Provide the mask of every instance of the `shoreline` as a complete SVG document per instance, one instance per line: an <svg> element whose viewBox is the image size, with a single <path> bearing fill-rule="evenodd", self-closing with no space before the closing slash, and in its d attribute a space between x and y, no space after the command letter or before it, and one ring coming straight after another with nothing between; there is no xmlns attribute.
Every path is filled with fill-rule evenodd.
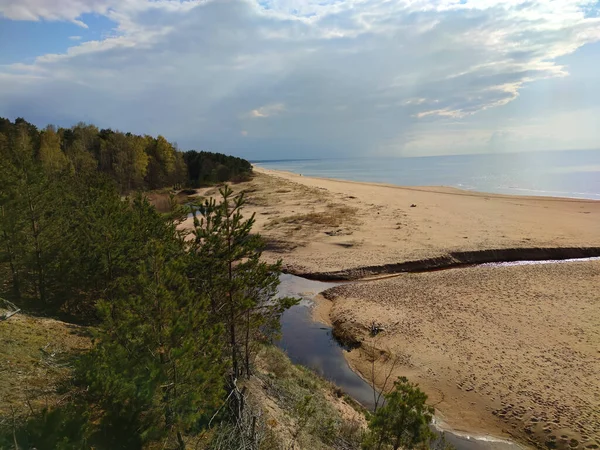
<svg viewBox="0 0 600 450"><path fill-rule="evenodd" d="M600 193L582 193L579 195L592 195L596 197L582 197L551 195L536 195L533 190L521 189L515 189L525 192L529 192L526 194L493 192L474 189L468 189L460 187L448 185L405 185L375 181L362 181L340 178L306 175L288 170L276 169L271 169L261 166L260 163L253 163L253 168L256 172L271 175L286 174L284 175L308 178L325 181L369 185L402 189L426 192L435 192L440 194L457 195L482 195L500 198L519 198L554 201L570 201L593 202L600 202ZM541 192L558 193L549 191L539 191Z"/></svg>
<svg viewBox="0 0 600 450"><path fill-rule="evenodd" d="M513 196L462 191L454 188L408 188L392 185L305 177L294 173L257 169L257 179L247 194L251 212L256 213L257 229L269 242L268 254L285 254L285 270L290 273L321 279L321 274L353 271L358 273L340 273L325 279L353 279L408 269L399 265L414 262L415 268L428 268L452 264L490 262L499 260L554 259L588 256L600 256L600 235L597 231L597 222L600 218L600 201L551 197ZM591 253L581 252L578 248L589 248ZM371 274L363 274L363 268L370 268Z"/></svg>
<svg viewBox="0 0 600 450"><path fill-rule="evenodd" d="M306 303L295 306L293 311L285 320L286 326L290 328L291 317L301 317L292 323L296 333L286 339L298 340L298 333L302 333L303 327L308 327L304 331L309 335L304 337L311 344L307 345L313 350L299 351L299 345L292 345L291 358L307 359L312 361L309 366L327 378L331 378L339 387L366 407L371 403L364 403L366 397L372 396L372 388L367 378L346 360L344 347L336 341L336 345L331 344L331 333L332 325L329 319L327 308L332 303L322 297L321 293L329 288L326 283L316 282L293 276L291 279L289 275L285 277L284 288L285 295L293 295L302 297ZM487 434L482 431L464 430L460 431L445 422L437 410L431 427L441 433L446 433L446 438L458 448L465 450L479 450L490 448L490 444L495 448L507 450L514 450L525 447L513 440L508 436L502 436ZM362 389L358 388L354 381L350 381L338 371L344 371L340 366L346 366L363 384ZM321 337L321 347L314 348L314 337L317 332ZM304 313L311 319L307 326L305 322ZM327 364L317 362L327 359ZM338 377L342 383L335 381ZM287 333L284 331L284 341ZM332 363L336 368L332 370ZM297 308L303 312L298 313Z"/></svg>
<svg viewBox="0 0 600 450"><path fill-rule="evenodd" d="M316 303L313 317L317 320L326 315L335 335L354 348L344 355L350 367L364 379L368 379L371 372L370 356L374 351L388 355L378 362L380 372L391 370L394 376L404 375L421 385L447 428L458 434L507 438L517 444L537 447L549 444L555 448L595 448L600 437L597 426L600 422L599 387L593 378L600 367L600 358L594 353L597 344L589 330L600 330L600 315L589 287L595 283L592 277L600 280L600 260L547 265L478 267L421 274L403 274L390 278L348 283L321 293L322 300ZM573 277L580 278L586 274L590 282L578 281L567 291L569 296L585 300L565 303L559 298L541 310L536 305L539 293L553 292L548 280L567 285ZM486 303L478 306L457 293L491 301L487 287L480 284L481 272L489 279L486 283L495 292L501 292L491 306ZM584 327L574 339L560 329L550 330L545 324L563 320L566 329ZM484 321L468 313L469 325L460 318L473 306L482 312ZM372 338L369 328L374 321L385 331ZM432 287L438 292L433 300L422 300ZM534 309L537 319L518 320ZM390 365L389 358L394 355L400 356L399 366ZM491 311L501 317L490 323L488 318ZM440 294L440 288L452 292ZM544 310L548 312L553 319L546 318ZM429 280L423 276L445 279ZM519 288L511 288L513 281ZM582 345L582 340L593 339Z"/></svg>
<svg viewBox="0 0 600 450"><path fill-rule="evenodd" d="M369 368L363 364L364 358L355 354L362 351L361 346L368 343L365 331L368 324L363 323L362 338L360 332L349 336L346 331L339 332L340 324L343 330L344 323L332 321L335 315L331 313L338 295L329 293L337 287L367 284L386 280L397 277L401 277L405 272L385 276L341 281L332 287L319 292L313 297L309 308L311 317L314 322L323 324L331 328L334 341L343 348L349 348L349 352L344 352L344 359L352 371L358 375L365 383L369 384L368 374L364 373L365 368ZM498 448L502 447L511 448L527 448L540 445L540 442L536 442L526 435L512 432L504 428L473 427L460 423L446 421L443 412L436 408L436 414L432 425L440 432L449 432L456 438L498 444ZM600 258L581 258L583 259L564 260L525 261L517 267L551 264L573 264L590 262L596 262L600 270ZM516 266L508 263L508 265L484 263L480 265L447 268L438 270L447 270L469 268L479 268L490 269ZM390 348L377 348L382 354L388 352ZM336 283L331 280L314 280L314 281ZM400 376L405 368L399 367Z"/></svg>

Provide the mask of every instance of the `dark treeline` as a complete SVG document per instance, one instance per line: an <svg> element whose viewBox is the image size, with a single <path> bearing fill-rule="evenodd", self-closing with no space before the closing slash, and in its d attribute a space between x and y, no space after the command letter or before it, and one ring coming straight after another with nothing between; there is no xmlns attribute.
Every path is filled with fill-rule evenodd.
<svg viewBox="0 0 600 450"><path fill-rule="evenodd" d="M91 170L96 170L106 174L116 182L119 190L124 194L136 190L156 189L166 187L187 185L193 187L228 181L242 181L250 176L252 168L249 162L243 159L218 153L190 151L182 152L174 145L161 136L155 138L147 135L142 136L108 129L99 129L95 126L81 123L69 128L57 128L52 125L40 130L20 117L13 122L8 119L0 118L0 135L12 146L27 145L48 171L59 172L85 173Z"/></svg>
<svg viewBox="0 0 600 450"><path fill-rule="evenodd" d="M202 185L227 181L245 181L250 175L252 171L252 166L247 160L237 157L222 154L203 151L199 152L192 150L184 153L184 159L188 168L189 179L192 187L198 187Z"/></svg>

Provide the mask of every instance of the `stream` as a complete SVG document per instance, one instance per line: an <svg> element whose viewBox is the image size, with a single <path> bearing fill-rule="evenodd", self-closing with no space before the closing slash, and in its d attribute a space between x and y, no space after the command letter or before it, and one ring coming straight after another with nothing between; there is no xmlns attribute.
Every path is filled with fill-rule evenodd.
<svg viewBox="0 0 600 450"><path fill-rule="evenodd" d="M281 318L282 336L277 345L287 353L292 362L308 367L335 384L361 404L372 410L374 403L372 387L350 368L344 356L345 349L333 338L331 327L313 320L312 313L313 300L320 292L343 283L314 281L289 274L283 274L280 278L281 283L277 295L298 297L302 299L300 303L286 311ZM519 450L523 448L517 443L504 439L490 436L468 435L436 424L434 419L433 430L443 434L446 440L458 450ZM600 257L588 257L557 260L516 261L475 264L469 266L496 267L519 265L556 264L578 261L587 261L600 260ZM460 268L446 268L441 270L460 270Z"/></svg>
<svg viewBox="0 0 600 450"><path fill-rule="evenodd" d="M311 308L313 304L312 299L319 293L341 283L330 283L313 281L285 273L281 278L281 283L279 287L279 295L299 297L303 300L297 305L286 311L281 318L282 336L278 344L288 355L292 362L308 367L334 383L345 392L367 408L372 408L374 404L373 393L371 386L352 370L344 357L344 349L332 336L332 329L328 326L313 320ZM520 446L512 442L498 438L486 436L471 436L446 429L442 430L434 425L436 431L443 432L447 442L454 446L458 450L481 450L485 449L506 450L520 450Z"/></svg>

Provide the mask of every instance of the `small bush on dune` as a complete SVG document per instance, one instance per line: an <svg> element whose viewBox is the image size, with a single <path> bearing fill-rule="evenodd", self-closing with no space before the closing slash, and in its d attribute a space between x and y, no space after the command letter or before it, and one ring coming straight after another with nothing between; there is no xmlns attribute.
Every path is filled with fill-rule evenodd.
<svg viewBox="0 0 600 450"><path fill-rule="evenodd" d="M363 449L367 450L398 449L412 449L428 444L434 437L434 433L428 428L433 418L433 408L426 405L427 395L420 390L417 384L410 383L405 377L400 377L394 384L394 389L385 396L386 403L373 414L369 421L369 431L363 441Z"/></svg>

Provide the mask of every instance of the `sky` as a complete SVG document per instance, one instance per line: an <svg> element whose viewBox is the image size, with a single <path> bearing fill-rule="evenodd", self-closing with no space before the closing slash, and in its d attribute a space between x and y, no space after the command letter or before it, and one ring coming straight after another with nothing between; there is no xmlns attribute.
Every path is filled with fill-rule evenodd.
<svg viewBox="0 0 600 450"><path fill-rule="evenodd" d="M23 117L39 126L50 124L69 126L81 121L140 134L162 135L182 148L218 151L255 159L274 159L355 156L403 156L600 148L600 2L593 0L434 0L0 0L0 117Z"/></svg>

